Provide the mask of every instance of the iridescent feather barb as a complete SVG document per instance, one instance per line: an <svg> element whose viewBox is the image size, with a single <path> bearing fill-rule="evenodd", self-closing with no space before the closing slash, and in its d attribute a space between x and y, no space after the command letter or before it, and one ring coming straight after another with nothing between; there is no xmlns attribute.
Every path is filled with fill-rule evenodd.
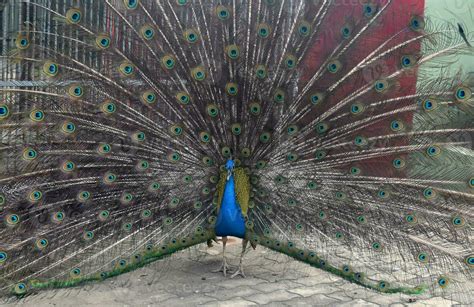
<svg viewBox="0 0 474 307"><path fill-rule="evenodd" d="M45 288L74 286L115 276L147 264L182 249L226 235L238 228L234 216L244 224L244 245L265 246L369 288L387 292L424 293L448 297L467 304L473 303L472 207L474 202L474 158L472 143L474 132L474 79L452 68L458 55L473 54L472 35L464 25L423 18L424 1L367 0L356 4L340 0L289 1L240 1L37 0L12 2L4 9L20 13L19 29L11 28L10 45L1 58L4 80L0 89L0 217L0 293L23 295ZM231 156L233 167L224 167Z"/></svg>

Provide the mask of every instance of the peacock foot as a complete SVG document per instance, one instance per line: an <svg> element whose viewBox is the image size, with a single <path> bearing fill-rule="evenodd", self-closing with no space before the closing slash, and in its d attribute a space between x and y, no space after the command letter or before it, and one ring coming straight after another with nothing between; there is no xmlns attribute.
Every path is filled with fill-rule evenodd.
<svg viewBox="0 0 474 307"><path fill-rule="evenodd" d="M214 273L223 272L224 277L228 276L227 275L227 271L228 272L230 271L230 267L227 263L226 259L224 257L224 259L220 268L216 270L211 271Z"/></svg>
<svg viewBox="0 0 474 307"><path fill-rule="evenodd" d="M243 277L244 278L246 278L245 274L243 270L243 266L241 265L240 264L238 268L231 276L231 278L233 278L239 275Z"/></svg>

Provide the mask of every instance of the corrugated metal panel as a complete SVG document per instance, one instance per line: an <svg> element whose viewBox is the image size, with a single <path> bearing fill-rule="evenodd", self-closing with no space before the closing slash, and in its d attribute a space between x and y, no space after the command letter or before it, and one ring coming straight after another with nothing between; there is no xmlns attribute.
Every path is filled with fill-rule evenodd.
<svg viewBox="0 0 474 307"><path fill-rule="evenodd" d="M66 52L69 56L76 57L83 62L90 65L93 63L97 64L98 59L92 57L85 53L81 53L77 47L73 48L68 48L67 40L59 35L74 35L78 38L77 33L59 33L55 36L48 35L48 33L57 33L58 23L46 10L39 8L31 3L32 1L4 0L0 0L0 51L2 55L6 55L14 46L14 38L19 31L24 31L33 26L38 30L33 35L40 37L47 47L57 50L61 52ZM107 32L106 23L106 17L104 13L104 6L102 1L90 0L82 0L81 5L83 10L84 18L99 31ZM6 64L4 60L0 58L0 68L2 80L9 80L13 79L18 80L34 81L34 75L32 72L32 67L24 66L10 67L5 70ZM35 0L34 3L42 5L60 13L65 14L68 9L76 5L78 1L72 0ZM4 82L0 86L5 86ZM35 83L25 83L33 85Z"/></svg>

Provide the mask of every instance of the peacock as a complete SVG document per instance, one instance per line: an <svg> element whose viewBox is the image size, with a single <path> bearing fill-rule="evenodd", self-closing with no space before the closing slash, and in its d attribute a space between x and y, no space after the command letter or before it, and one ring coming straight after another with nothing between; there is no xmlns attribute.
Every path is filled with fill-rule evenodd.
<svg viewBox="0 0 474 307"><path fill-rule="evenodd" d="M245 255L253 255L248 246L276 251L369 289L386 293L425 294L447 297L466 304L474 304L474 247L473 243L474 167L474 74L454 65L459 56L474 55L472 31L460 17L447 21L425 17L423 0L205 0L21 0L8 2L4 8L19 18L9 23L1 57L0 122L0 295L22 297L42 289L78 286L114 277L198 244L223 243L222 265L218 271L244 277ZM229 268L225 252L228 236L242 238L242 252L238 269Z"/></svg>

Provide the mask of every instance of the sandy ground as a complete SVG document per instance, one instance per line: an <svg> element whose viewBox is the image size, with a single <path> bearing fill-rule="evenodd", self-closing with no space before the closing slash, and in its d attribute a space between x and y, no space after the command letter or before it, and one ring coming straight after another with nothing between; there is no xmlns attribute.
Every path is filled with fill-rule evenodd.
<svg viewBox="0 0 474 307"><path fill-rule="evenodd" d="M260 305L283 306L444 306L460 306L457 302L449 301L439 297L429 298L396 294L382 294L358 286L326 272L309 266L259 246L256 250L250 250L245 256L244 261L247 278L237 277L232 279L211 271L219 268L221 261L221 244L208 249L204 243L194 248L182 251L165 260L159 261L137 270L102 282L75 288L46 291L33 295L21 300L10 300L5 306L109 306L237 306ZM238 263L241 247L240 240L232 239L228 244L228 260L235 268Z"/></svg>

